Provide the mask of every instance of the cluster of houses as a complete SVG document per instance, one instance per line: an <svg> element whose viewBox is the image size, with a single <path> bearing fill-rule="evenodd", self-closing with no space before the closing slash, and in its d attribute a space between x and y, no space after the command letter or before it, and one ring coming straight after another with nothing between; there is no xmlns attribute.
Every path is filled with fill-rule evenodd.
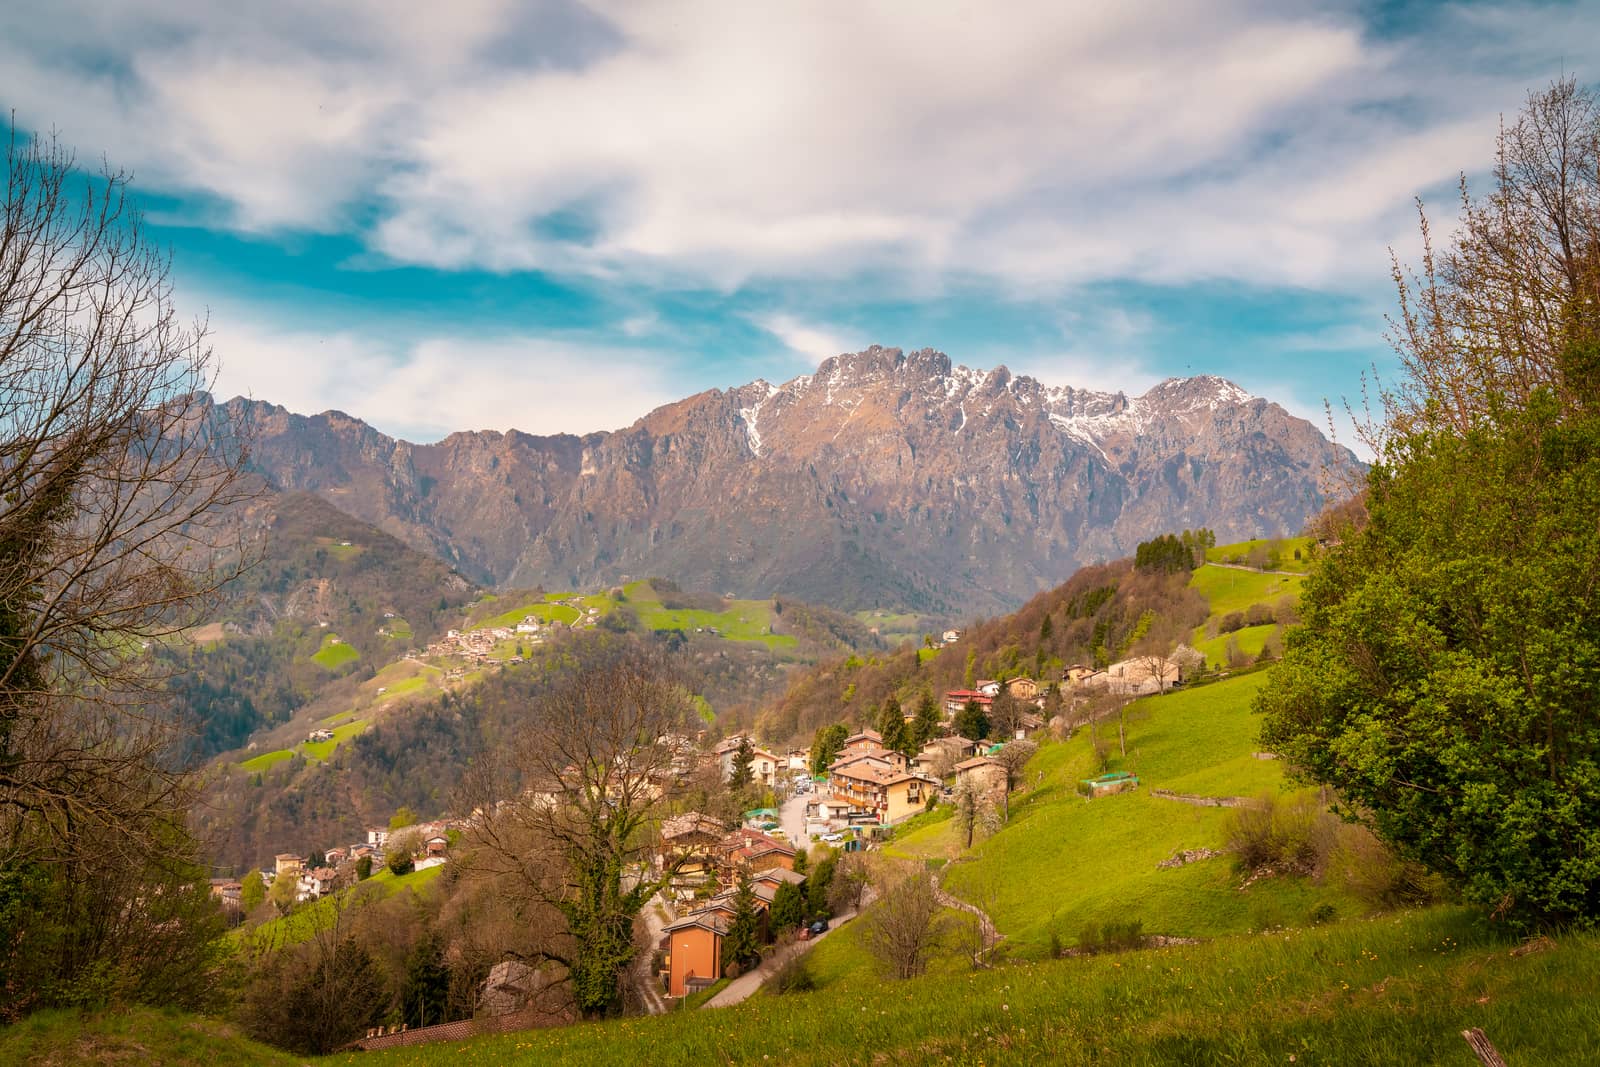
<svg viewBox="0 0 1600 1067"><path fill-rule="evenodd" d="M769 913L782 885L804 886L806 875L794 871L796 850L785 841L746 826L730 831L722 822L696 811L663 822L658 860L663 869L676 866L673 883L662 896L674 919L661 931L661 979L668 996L680 997L713 984L722 977L722 943L736 915L735 895L741 879L750 878L761 940L771 940Z"/></svg>
<svg viewBox="0 0 1600 1067"><path fill-rule="evenodd" d="M312 866L306 857L295 853L276 854L272 869L260 872L266 885L271 886L280 878L296 879L296 903L314 900L356 882L358 865L363 858L371 859L371 870L377 870L388 861L387 849L391 835L400 832L378 827L368 827L363 841L331 847L319 853L323 861L320 865ZM407 833L416 832L420 837L420 850L414 854L414 869L421 870L444 864L449 858L449 831L463 826L457 820L440 820L406 828ZM212 895L229 911L242 907L242 883L233 878L212 878L210 882Z"/></svg>

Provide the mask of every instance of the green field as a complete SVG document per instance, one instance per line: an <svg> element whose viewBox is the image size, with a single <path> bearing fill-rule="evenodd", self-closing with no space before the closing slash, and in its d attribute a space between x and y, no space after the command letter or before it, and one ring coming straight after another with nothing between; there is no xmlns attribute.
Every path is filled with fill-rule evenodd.
<svg viewBox="0 0 1600 1067"><path fill-rule="evenodd" d="M260 754L241 762L238 766L246 772L253 773L264 771L280 763L289 761L293 756L292 750L286 749L281 749Z"/></svg>
<svg viewBox="0 0 1600 1067"><path fill-rule="evenodd" d="M359 660L360 654L354 647L338 638L336 634L328 633L323 636L319 651L311 657L312 661L330 671L335 671L349 663Z"/></svg>
<svg viewBox="0 0 1600 1067"><path fill-rule="evenodd" d="M1241 652L1252 657L1258 655L1265 645L1267 638L1279 628L1276 623L1243 628L1231 634L1225 634L1212 638L1202 638L1204 627L1199 628L1193 647L1206 656L1207 662L1212 667L1227 667L1227 645L1230 637L1236 638Z"/></svg>
<svg viewBox="0 0 1600 1067"><path fill-rule="evenodd" d="M239 927L229 935L239 944L256 948L277 947L298 944L309 939L319 930L331 926L337 917L337 907L341 901L347 905L380 900L402 891L420 892L440 875L444 867L433 867L396 877L386 868L380 868L369 878L335 896L329 896L299 906L284 916L267 921L255 927Z"/></svg>
<svg viewBox="0 0 1600 1067"><path fill-rule="evenodd" d="M328 741L303 743L300 748L307 756L326 762L340 743L363 732L370 724L365 720L357 719L336 728L332 731L334 737Z"/></svg>
<svg viewBox="0 0 1600 1067"><path fill-rule="evenodd" d="M1310 537L1277 538L1280 549L1280 560L1274 569L1304 573L1308 571L1315 548L1314 539ZM1250 553L1254 550L1266 547L1272 543L1270 539L1255 539L1210 548L1206 552L1206 561L1211 562L1236 562L1250 565ZM1294 557L1297 550L1300 554L1300 559Z"/></svg>
<svg viewBox="0 0 1600 1067"><path fill-rule="evenodd" d="M50 1065L111 1065L160 1064L164 1067L292 1067L306 1061L244 1037L236 1026L222 1021L146 1007L133 1007L110 1011L82 1012L66 1009L38 1013L0 1030L0 1063Z"/></svg>
<svg viewBox="0 0 1600 1067"><path fill-rule="evenodd" d="M1196 569L1191 575L1190 586L1206 598L1210 605L1212 616L1216 617L1243 610L1256 603L1272 604L1285 595L1297 595L1304 579L1297 575L1279 575L1207 565Z"/></svg>
<svg viewBox="0 0 1600 1067"><path fill-rule="evenodd" d="M386 621L380 631L389 639L408 642L414 639L413 630L409 622L403 618L397 617Z"/></svg>

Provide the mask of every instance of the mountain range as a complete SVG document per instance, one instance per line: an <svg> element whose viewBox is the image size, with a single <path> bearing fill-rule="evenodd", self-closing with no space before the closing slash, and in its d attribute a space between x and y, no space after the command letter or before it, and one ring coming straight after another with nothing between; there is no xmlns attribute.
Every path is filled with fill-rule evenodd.
<svg viewBox="0 0 1600 1067"><path fill-rule="evenodd" d="M1137 542L1165 531L1209 526L1222 541L1296 533L1324 504L1324 475L1359 462L1305 421L1217 376L1169 379L1138 396L1050 386L1000 367L985 372L955 365L942 352L875 347L825 360L812 375L699 393L651 412L625 429L577 436L468 431L425 445L398 440L343 412L304 416L267 403L235 397L221 407L254 428L253 467L280 489L312 493L490 586L592 588L647 574L743 596L785 594L846 609L885 607L961 616L1007 610L1088 563L1129 555Z"/></svg>

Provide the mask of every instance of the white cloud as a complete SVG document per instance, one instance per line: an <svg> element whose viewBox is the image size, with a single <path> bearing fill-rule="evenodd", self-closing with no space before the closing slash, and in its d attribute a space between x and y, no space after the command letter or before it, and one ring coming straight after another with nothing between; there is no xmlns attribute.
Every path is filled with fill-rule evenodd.
<svg viewBox="0 0 1600 1067"><path fill-rule="evenodd" d="M112 5L66 0L46 12L0 12L0 96L27 125L59 125L70 142L137 169L147 186L211 194L238 229L360 227L377 250L402 261L445 267L533 268L738 286L749 278L848 277L879 270L897 278L982 275L1023 290L1111 277L1178 283L1217 277L1264 284L1337 285L1381 270L1383 244L1401 227L1413 193L1487 160L1495 111L1514 110L1524 89L1552 75L1570 42L1600 36L1600 9L1582 4L1492 11L1447 6L1409 39L1374 40L1355 7L1234 0L1198 5L1020 0L1010 5L862 3L827 8L704 0L549 0L530 9L497 0L397 9L387 3L212 5L161 0ZM540 228L542 217L576 209L590 225L578 240Z"/></svg>
<svg viewBox="0 0 1600 1067"><path fill-rule="evenodd" d="M805 358L811 366L843 353L860 351L868 345L858 339L847 339L847 335L833 328L805 322L788 313L772 313L753 317L751 322L780 340L790 352Z"/></svg>
<svg viewBox="0 0 1600 1067"><path fill-rule="evenodd" d="M393 344L356 332L315 333L291 330L223 311L213 313L211 339L222 366L215 392L220 396L249 395L308 415L332 408L351 413L389 434L417 442L433 441L454 431L471 429L518 430L533 434L582 433L620 428L681 394L659 359L638 351L543 336L458 337L434 336Z"/></svg>

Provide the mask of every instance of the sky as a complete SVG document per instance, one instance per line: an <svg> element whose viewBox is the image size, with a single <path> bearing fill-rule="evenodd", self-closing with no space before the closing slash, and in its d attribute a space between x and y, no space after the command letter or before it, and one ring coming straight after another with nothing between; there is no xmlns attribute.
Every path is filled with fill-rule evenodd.
<svg viewBox="0 0 1600 1067"><path fill-rule="evenodd" d="M209 319L221 397L244 394L306 413L338 408L414 442L465 429L583 432L621 428L658 405L701 390L807 374L825 357L871 345L942 349L958 364L1030 374L1049 384L1139 393L1166 376L1217 373L1322 425L1331 402L1340 439L1352 443L1343 402L1359 398L1363 370L1394 375L1384 318L1395 304L1389 254L1418 259L1417 198L1447 234L1463 173L1481 189L1499 121L1560 75L1595 82L1600 4L1207 2L703 2L699 0L205 3L192 0L55 0L0 5L0 104L25 134L53 131L81 160L130 170L152 236L170 248L179 306Z"/></svg>

